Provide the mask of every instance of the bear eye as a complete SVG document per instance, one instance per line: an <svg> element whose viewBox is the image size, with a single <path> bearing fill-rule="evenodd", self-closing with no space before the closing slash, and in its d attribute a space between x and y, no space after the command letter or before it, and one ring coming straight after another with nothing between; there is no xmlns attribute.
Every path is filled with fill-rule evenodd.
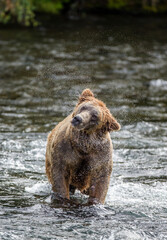
<svg viewBox="0 0 167 240"><path fill-rule="evenodd" d="M93 114L91 118L92 121L97 121L98 120L98 116L95 114Z"/></svg>
<svg viewBox="0 0 167 240"><path fill-rule="evenodd" d="M84 106L82 107L81 107L80 111L83 111L87 109L87 108L88 107Z"/></svg>

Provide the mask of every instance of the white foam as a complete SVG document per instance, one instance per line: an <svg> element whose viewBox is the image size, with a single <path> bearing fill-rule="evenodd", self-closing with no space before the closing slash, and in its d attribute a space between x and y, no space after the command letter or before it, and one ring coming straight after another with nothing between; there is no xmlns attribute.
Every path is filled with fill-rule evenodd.
<svg viewBox="0 0 167 240"><path fill-rule="evenodd" d="M25 191L35 195L46 196L50 194L50 186L48 182L39 182L35 184L31 187L25 187Z"/></svg>
<svg viewBox="0 0 167 240"><path fill-rule="evenodd" d="M122 230L118 231L114 230L113 232L112 230L111 236L108 238L103 238L101 239L108 240L122 239L127 240L142 240L141 236L139 236L141 235L132 230Z"/></svg>
<svg viewBox="0 0 167 240"><path fill-rule="evenodd" d="M119 183L116 183L112 186L110 186L107 196L106 203L108 204L118 206L116 207L128 206L131 208L135 207L134 208L139 210L143 208L145 208L145 210L153 209L154 210L161 208L166 207L167 191L167 185L166 183L158 182L153 186L148 185L140 183L123 182L123 178Z"/></svg>
<svg viewBox="0 0 167 240"><path fill-rule="evenodd" d="M22 146L21 142L20 142L16 140L6 140L2 142L2 145L4 149L6 149L13 150L14 149L19 150L23 147Z"/></svg>
<svg viewBox="0 0 167 240"><path fill-rule="evenodd" d="M167 90L167 80L159 79L155 80L150 81L150 86L158 88L163 88L161 89Z"/></svg>

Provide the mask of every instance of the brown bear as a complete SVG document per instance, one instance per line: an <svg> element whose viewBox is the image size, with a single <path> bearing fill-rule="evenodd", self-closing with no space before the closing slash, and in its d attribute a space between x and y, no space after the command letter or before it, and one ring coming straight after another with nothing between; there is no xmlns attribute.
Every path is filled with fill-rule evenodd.
<svg viewBox="0 0 167 240"><path fill-rule="evenodd" d="M91 90L85 89L80 96L77 104L73 112L55 127L51 132L48 137L46 153L46 173L50 182L51 182L54 195L62 199L70 199L70 191L74 193L75 189L77 189L84 193L89 195L88 204L100 203L104 203L109 185L110 177L112 170L112 143L109 132L118 130L120 129L120 125L112 115L109 110L103 102L94 97L94 95Z"/></svg>

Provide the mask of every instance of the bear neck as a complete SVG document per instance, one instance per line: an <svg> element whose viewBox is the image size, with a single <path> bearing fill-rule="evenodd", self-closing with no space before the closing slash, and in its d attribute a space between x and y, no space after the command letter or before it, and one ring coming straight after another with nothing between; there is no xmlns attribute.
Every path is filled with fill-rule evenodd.
<svg viewBox="0 0 167 240"><path fill-rule="evenodd" d="M92 132L83 130L78 130L74 128L72 130L71 140L71 144L74 149L81 155L84 156L90 154L93 150L94 152L97 148L101 147L101 143L102 141L105 137L107 133L108 132L103 132L98 129L97 130Z"/></svg>

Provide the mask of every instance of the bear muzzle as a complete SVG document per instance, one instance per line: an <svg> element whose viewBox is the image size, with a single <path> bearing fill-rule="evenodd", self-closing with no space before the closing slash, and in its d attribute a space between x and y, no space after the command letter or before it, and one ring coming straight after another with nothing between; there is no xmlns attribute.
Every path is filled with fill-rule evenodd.
<svg viewBox="0 0 167 240"><path fill-rule="evenodd" d="M82 122L82 118L79 116L75 116L72 120L71 122L73 126L77 126L81 124Z"/></svg>

